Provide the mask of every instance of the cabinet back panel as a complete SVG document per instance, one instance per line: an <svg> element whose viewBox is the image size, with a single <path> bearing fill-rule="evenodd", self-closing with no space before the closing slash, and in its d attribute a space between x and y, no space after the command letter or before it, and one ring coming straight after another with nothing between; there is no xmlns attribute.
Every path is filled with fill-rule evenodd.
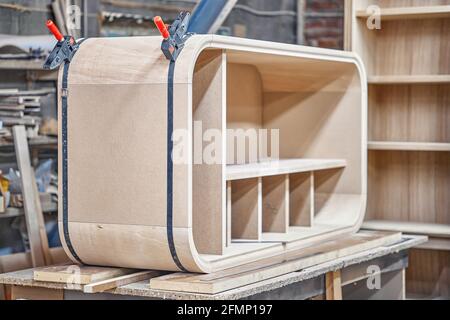
<svg viewBox="0 0 450 320"><path fill-rule="evenodd" d="M373 141L423 142L450 143L450 85L403 85L381 86L371 86L369 90L369 99L370 103L369 114L369 139Z"/></svg>
<svg viewBox="0 0 450 320"><path fill-rule="evenodd" d="M367 220L379 220L410 221L427 223L450 224L450 152L408 152L370 151L369 156L369 180L368 191L370 195L368 201Z"/></svg>
<svg viewBox="0 0 450 320"><path fill-rule="evenodd" d="M423 20L383 21L380 30L372 30L368 32L376 34L376 53L372 58L375 66L374 71L374 75L427 75L450 74L450 43L448 35L450 31L450 19L425 19Z"/></svg>

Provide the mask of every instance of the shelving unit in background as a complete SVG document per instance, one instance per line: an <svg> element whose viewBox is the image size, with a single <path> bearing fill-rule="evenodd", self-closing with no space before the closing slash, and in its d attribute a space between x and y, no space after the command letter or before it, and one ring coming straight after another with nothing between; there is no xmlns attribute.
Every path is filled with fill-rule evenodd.
<svg viewBox="0 0 450 320"><path fill-rule="evenodd" d="M361 55L368 72L369 94L369 159L368 208L364 228L371 229L400 231L407 233L429 235L430 242L414 252L407 275L407 293L415 297L419 295L427 297L450 296L450 279L446 270L450 265L450 36L450 0L429 0L425 1L403 0L347 0L346 49L354 51ZM368 29L367 19L372 19L374 12L367 8L372 5L380 6L381 29Z"/></svg>
<svg viewBox="0 0 450 320"><path fill-rule="evenodd" d="M10 60L0 60L0 70L22 70L26 71L26 77L28 81L56 81L58 74L58 70L44 70L43 68L44 60L16 60L12 59Z"/></svg>

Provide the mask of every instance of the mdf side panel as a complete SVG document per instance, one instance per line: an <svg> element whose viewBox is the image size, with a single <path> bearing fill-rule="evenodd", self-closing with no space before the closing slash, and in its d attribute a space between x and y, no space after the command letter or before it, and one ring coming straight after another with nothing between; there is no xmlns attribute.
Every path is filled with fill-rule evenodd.
<svg viewBox="0 0 450 320"><path fill-rule="evenodd" d="M143 84L127 85L73 85L69 83L68 120L68 139L67 143L68 153L68 187L69 193L68 206L69 220L75 222L166 226L167 172L167 84L147 85ZM175 226L187 226L184 222L175 221Z"/></svg>
<svg viewBox="0 0 450 320"><path fill-rule="evenodd" d="M226 228L225 211L225 183L224 179L225 171L225 155L223 151L223 133L225 129L225 104L226 60L222 50L211 50L200 53L194 73L192 89L193 95L193 175L192 187L193 197L192 205L193 233L195 245L199 253L221 255L225 246L225 232Z"/></svg>

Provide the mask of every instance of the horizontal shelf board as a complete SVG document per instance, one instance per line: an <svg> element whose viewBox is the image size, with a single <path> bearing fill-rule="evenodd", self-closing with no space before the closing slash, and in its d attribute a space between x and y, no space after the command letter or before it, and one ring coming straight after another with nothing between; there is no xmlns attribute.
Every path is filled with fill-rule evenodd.
<svg viewBox="0 0 450 320"><path fill-rule="evenodd" d="M31 138L28 140L31 147L40 147L47 146L56 147L58 142L58 139L54 137L48 136L38 136L40 137ZM3 148L14 147L14 146L13 142L0 142L0 148Z"/></svg>
<svg viewBox="0 0 450 320"><path fill-rule="evenodd" d="M441 238L429 237L429 239L427 242L420 245L415 248L419 249L428 250L447 251L450 251L450 238Z"/></svg>
<svg viewBox="0 0 450 320"><path fill-rule="evenodd" d="M226 177L228 181L255 178L260 177L280 175L296 173L307 172L346 167L346 160L332 159L290 159L286 160L269 161L265 162L240 165L228 165L226 169Z"/></svg>
<svg viewBox="0 0 450 320"><path fill-rule="evenodd" d="M45 61L43 60L24 60L4 59L6 60L0 59L0 69L19 70L28 70L43 71L57 73L57 70L49 71L44 69L43 66Z"/></svg>
<svg viewBox="0 0 450 320"><path fill-rule="evenodd" d="M251 242L240 242L232 243L228 246L224 248L224 251L222 255L201 254L202 259L206 260L210 263L217 263L221 261L225 261L233 257L237 257L242 255L269 250L276 249L281 245L278 243L256 243L253 241Z"/></svg>
<svg viewBox="0 0 450 320"><path fill-rule="evenodd" d="M369 84L431 84L450 83L450 75L388 75L384 76L370 76L368 79Z"/></svg>
<svg viewBox="0 0 450 320"><path fill-rule="evenodd" d="M385 21L393 20L414 19L420 19L443 18L450 17L450 5L442 5L440 6L432 6L410 7L383 8L381 10L381 19ZM372 12L368 12L364 10L358 10L355 15L359 18L368 18L372 16Z"/></svg>
<svg viewBox="0 0 450 320"><path fill-rule="evenodd" d="M290 226L287 233L277 233L263 232L260 240L241 240L237 239L233 240L233 244L263 243L289 243L313 237L324 233L329 232L335 231L345 227L351 227L343 225L324 224L316 224L311 227L304 227Z"/></svg>
<svg viewBox="0 0 450 320"><path fill-rule="evenodd" d="M4 219L13 218L25 215L25 213L24 208L8 207L5 211L4 213L0 213L0 219ZM57 212L58 208L58 207L57 203L51 202L53 203L42 203L42 211L45 213L50 213Z"/></svg>
<svg viewBox="0 0 450 320"><path fill-rule="evenodd" d="M368 145L369 150L384 150L391 151L389 150L398 151L431 151L443 152L450 151L450 143L431 143L409 142L398 142L376 141L370 141Z"/></svg>
<svg viewBox="0 0 450 320"><path fill-rule="evenodd" d="M412 222L386 221L388 220L371 220L363 223L362 229L385 231L395 231L412 234L425 235L435 237L450 238L450 225Z"/></svg>

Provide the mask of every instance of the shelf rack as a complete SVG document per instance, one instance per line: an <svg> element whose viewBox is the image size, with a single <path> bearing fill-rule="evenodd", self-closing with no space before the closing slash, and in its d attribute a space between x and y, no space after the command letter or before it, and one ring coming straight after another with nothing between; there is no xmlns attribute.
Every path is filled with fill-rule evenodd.
<svg viewBox="0 0 450 320"><path fill-rule="evenodd" d="M346 47L360 54L368 70L369 96L369 150L368 209L363 227L370 229L399 231L427 235L432 239L429 246L417 251L407 274L409 294L428 294L427 288L439 288L449 284L439 279L424 286L430 279L424 279L426 265L432 259L437 274L448 267L450 259L450 243L448 239L450 227L450 133L449 103L450 99L450 39L448 35L450 8L450 0L432 0L425 2L410 0L401 1L393 0L374 0L362 1L348 0L347 14ZM381 29L370 29L365 22L374 17L370 5L380 6Z"/></svg>
<svg viewBox="0 0 450 320"><path fill-rule="evenodd" d="M332 171L332 175L336 174L335 170L339 171L344 170L347 164L347 160L331 159L283 159L285 160L269 161L239 165L230 165L226 167L227 187L227 206L231 219L229 228L231 232L230 239L235 242L250 242L255 241L263 243L270 242L278 243L295 241L306 237L334 230L335 226L331 225L325 226L318 225L314 222L316 213L314 205L317 197L315 189L315 175L322 171Z"/></svg>
<svg viewBox="0 0 450 320"><path fill-rule="evenodd" d="M23 70L27 72L27 78L32 79L38 81L56 81L58 76L58 70L44 70L43 68L44 60L30 60L0 59L0 70Z"/></svg>

